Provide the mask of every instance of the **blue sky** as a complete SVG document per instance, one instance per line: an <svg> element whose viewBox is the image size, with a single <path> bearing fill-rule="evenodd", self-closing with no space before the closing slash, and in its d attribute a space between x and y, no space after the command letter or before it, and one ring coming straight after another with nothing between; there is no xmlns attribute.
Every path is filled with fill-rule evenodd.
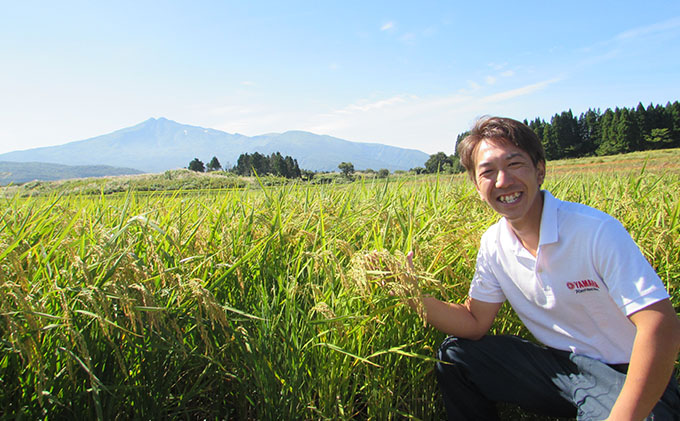
<svg viewBox="0 0 680 421"><path fill-rule="evenodd" d="M569 2L447 1L152 1L80 2L66 1L0 1L0 153L85 139L133 125L152 117L164 117L183 123L249 135L300 129L356 141L375 142L425 151L453 153L455 138L483 114L500 115L521 119L545 118L570 108L577 115L589 108L626 107L680 100L680 1L573 1Z"/></svg>

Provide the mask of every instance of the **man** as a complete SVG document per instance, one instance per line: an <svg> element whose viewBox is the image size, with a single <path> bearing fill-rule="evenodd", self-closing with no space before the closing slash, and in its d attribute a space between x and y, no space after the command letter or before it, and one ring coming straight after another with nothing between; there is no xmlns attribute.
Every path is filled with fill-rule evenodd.
<svg viewBox="0 0 680 421"><path fill-rule="evenodd" d="M510 402L532 411L552 416L599 420L680 419L680 396L673 372L680 343L680 324L663 284L621 224L611 216L584 205L560 201L541 189L545 174L545 155L540 141L530 128L514 119L491 117L480 120L457 148L461 160L482 199L502 217L483 235L468 298L464 304L447 303L428 296L423 299L429 323L450 336L441 346L436 372L449 420L477 420L498 419L494 402ZM505 299L509 302L524 324L541 345L512 336L486 335Z"/></svg>

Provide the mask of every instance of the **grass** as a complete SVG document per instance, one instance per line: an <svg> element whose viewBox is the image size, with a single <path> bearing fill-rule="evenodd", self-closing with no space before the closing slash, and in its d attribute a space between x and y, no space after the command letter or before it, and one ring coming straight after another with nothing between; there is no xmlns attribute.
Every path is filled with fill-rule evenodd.
<svg viewBox="0 0 680 421"><path fill-rule="evenodd" d="M433 372L434 351L444 337L431 328L424 328L422 320L382 287L374 269L360 259L379 249L385 265L395 256L415 249L417 270L426 292L454 301L463 301L473 272L479 237L497 217L482 203L463 175L388 178L341 185L288 184L254 189L216 190L205 188L172 192L134 191L110 195L73 190L67 186L45 188L43 196L25 197L16 189L2 200L0 216L0 419L38 418L135 419L434 419L443 416ZM677 152L632 160L628 155L604 164L603 171L577 171L593 161L549 163L547 188L562 199L582 202L611 213L624 223L667 285L677 307L680 272L680 175ZM492 331L528 335L510 308L504 307ZM642 162L621 167L619 161Z"/></svg>

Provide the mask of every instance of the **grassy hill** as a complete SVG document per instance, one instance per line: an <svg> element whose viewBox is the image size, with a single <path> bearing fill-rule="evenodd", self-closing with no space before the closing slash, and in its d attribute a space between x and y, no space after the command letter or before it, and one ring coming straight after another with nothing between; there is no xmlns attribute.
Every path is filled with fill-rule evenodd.
<svg viewBox="0 0 680 421"><path fill-rule="evenodd" d="M286 184L296 182L279 177L267 176L257 179L253 177L238 177L231 173L219 171L208 173L201 173L181 169L155 174L126 175L103 177L88 177L54 181L32 181L19 186L10 186L0 187L0 194L6 197L15 195L26 196L49 194L55 192L70 194L109 194L123 192L130 190L139 191L166 191L189 190L258 188L262 185L268 186ZM666 150L645 151L619 155L560 160L547 162L548 180L553 175L566 175L578 173L607 173L623 171L667 172L680 172L680 149L664 149ZM336 173L315 174L312 184L343 184L350 181ZM432 175L417 176L408 172L390 175L391 180L397 177L401 180L411 178L423 181L433 177ZM355 180L369 180L375 178L377 174L360 172L355 175ZM453 177L465 177L461 173Z"/></svg>

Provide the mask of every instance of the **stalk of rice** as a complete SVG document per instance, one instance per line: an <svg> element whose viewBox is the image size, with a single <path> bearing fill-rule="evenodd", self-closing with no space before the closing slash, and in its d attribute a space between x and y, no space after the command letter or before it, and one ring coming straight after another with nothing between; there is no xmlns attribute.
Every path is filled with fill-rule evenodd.
<svg viewBox="0 0 680 421"><path fill-rule="evenodd" d="M359 251L353 255L350 264L349 278L353 280L356 288L364 295L368 296L374 285L387 291L389 295L396 297L414 310L425 325L427 318L426 310L423 301L422 283L437 283L431 277L420 275L413 265L409 264L408 257L398 250L393 254L386 250Z"/></svg>

